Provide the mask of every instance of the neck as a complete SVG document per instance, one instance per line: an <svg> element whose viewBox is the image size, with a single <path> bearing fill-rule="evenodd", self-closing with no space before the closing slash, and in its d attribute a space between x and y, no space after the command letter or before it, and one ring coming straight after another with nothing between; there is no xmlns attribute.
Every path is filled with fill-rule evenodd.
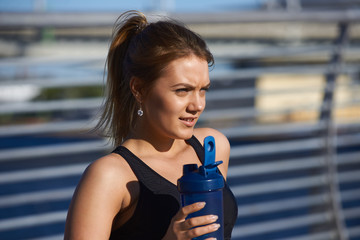
<svg viewBox="0 0 360 240"><path fill-rule="evenodd" d="M142 132L140 133L135 131L130 133L127 139L123 145L128 148L140 155L147 155L160 154L167 157L172 157L178 154L182 150L186 143L183 139L175 139L167 137L163 137L155 136L150 134L146 134L146 132Z"/></svg>
<svg viewBox="0 0 360 240"><path fill-rule="evenodd" d="M159 133L149 125L144 125L144 121L137 121L136 125L129 134L126 141L124 142L124 146L132 148L134 152L146 154L161 154L171 156L176 155L186 145L187 145L184 139L179 139Z"/></svg>
<svg viewBox="0 0 360 240"><path fill-rule="evenodd" d="M157 138L153 136L148 136L144 134L139 135L135 133L131 133L127 139L127 141L133 141L140 145L139 146L147 148L147 146L150 146L155 150L159 152L167 152L171 150L176 144L177 140L169 138Z"/></svg>

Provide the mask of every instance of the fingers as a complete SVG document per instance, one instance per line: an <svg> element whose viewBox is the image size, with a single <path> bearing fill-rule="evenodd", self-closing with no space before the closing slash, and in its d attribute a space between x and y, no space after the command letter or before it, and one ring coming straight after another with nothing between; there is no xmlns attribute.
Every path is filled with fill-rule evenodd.
<svg viewBox="0 0 360 240"><path fill-rule="evenodd" d="M184 230L187 229L193 228L193 227L205 225L216 222L216 221L218 218L218 216L214 215L205 215L207 216L202 216L190 218L185 221L183 225Z"/></svg>
<svg viewBox="0 0 360 240"><path fill-rule="evenodd" d="M176 213L175 220L183 220L190 214L198 211L205 207L206 202L198 202L193 204L183 207L177 214Z"/></svg>
<svg viewBox="0 0 360 240"><path fill-rule="evenodd" d="M175 239L175 235L177 239L190 239L204 235L209 233L214 232L220 228L220 224L216 223L218 216L214 215L207 215L194 217L186 219L189 214L199 211L205 207L205 202L200 202L188 205L180 209L179 211L174 217L166 235L171 238L163 238L166 239ZM213 240L211 237L207 240Z"/></svg>
<svg viewBox="0 0 360 240"><path fill-rule="evenodd" d="M219 229L220 228L220 224L214 223L209 225L208 225L191 229L186 232L187 238L191 238L190 239L201 236L205 234L207 234L215 231Z"/></svg>

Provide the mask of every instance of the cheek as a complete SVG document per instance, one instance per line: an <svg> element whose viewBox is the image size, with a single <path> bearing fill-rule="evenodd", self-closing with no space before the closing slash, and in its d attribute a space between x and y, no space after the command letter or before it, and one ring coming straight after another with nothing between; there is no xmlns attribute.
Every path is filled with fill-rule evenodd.
<svg viewBox="0 0 360 240"><path fill-rule="evenodd" d="M159 117L159 115L170 114L175 112L179 110L179 105L181 105L178 100L175 99L168 96L161 96L157 95L159 96L153 96L150 101L148 111L152 113L156 113L157 116L154 117Z"/></svg>
<svg viewBox="0 0 360 240"><path fill-rule="evenodd" d="M168 114L176 114L178 115L182 111L186 109L184 102L178 99L167 99L161 102L157 103L162 106L163 111Z"/></svg>
<svg viewBox="0 0 360 240"><path fill-rule="evenodd" d="M204 97L202 101L203 111L206 105L206 97Z"/></svg>

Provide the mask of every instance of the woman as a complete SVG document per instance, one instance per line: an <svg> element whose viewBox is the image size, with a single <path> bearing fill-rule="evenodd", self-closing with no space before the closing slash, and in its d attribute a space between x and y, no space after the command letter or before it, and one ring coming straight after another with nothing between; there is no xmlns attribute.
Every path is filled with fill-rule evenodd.
<svg viewBox="0 0 360 240"><path fill-rule="evenodd" d="M200 202L181 208L179 196L176 186L177 180L181 177L183 164L201 164L203 147L200 142L208 135L214 136L216 143L216 161L221 160L225 162L218 167L225 178L227 172L230 148L227 138L216 130L207 128L195 129L194 127L205 106L205 95L210 86L208 66L213 63L213 58L205 43L200 37L183 26L172 21L160 21L153 23L148 23L144 15L134 10L122 15L114 32L107 59L108 81L107 86L109 90L101 120L98 126L107 129L117 147L112 153L93 162L86 170L75 192L68 214L64 239L189 239L215 231L220 227L216 222L217 216L210 215L186 219L187 215L203 208L205 203ZM237 213L237 205L231 192L227 186L224 191L225 221L224 227L226 239L230 239Z"/></svg>

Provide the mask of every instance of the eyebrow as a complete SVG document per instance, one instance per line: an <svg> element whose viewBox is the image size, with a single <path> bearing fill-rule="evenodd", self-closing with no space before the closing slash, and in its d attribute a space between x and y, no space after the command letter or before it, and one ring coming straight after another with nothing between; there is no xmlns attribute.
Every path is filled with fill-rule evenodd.
<svg viewBox="0 0 360 240"><path fill-rule="evenodd" d="M172 88L181 87L185 87L193 89L194 89L196 88L192 85L187 83L179 83L171 86ZM205 86L201 88L209 88L210 86L210 82Z"/></svg>

